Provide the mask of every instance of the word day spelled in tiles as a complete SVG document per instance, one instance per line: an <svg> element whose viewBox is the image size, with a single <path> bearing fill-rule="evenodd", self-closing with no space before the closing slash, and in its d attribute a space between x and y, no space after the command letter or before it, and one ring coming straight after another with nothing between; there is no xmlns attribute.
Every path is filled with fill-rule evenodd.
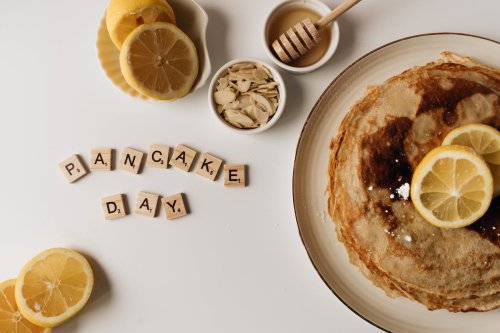
<svg viewBox="0 0 500 333"><path fill-rule="evenodd" d="M140 172L141 164L144 156L143 152L127 147L122 153L119 163L118 168L122 170L137 174Z"/></svg>
<svg viewBox="0 0 500 333"><path fill-rule="evenodd" d="M159 199L160 195L145 192L140 192L138 193L135 210L136 214L142 215L150 217L156 217L156 213Z"/></svg>
<svg viewBox="0 0 500 333"><path fill-rule="evenodd" d="M173 166L182 170L188 172L198 152L184 145L180 144L175 148L169 163Z"/></svg>
<svg viewBox="0 0 500 333"><path fill-rule="evenodd" d="M88 174L87 169L78 155L74 154L65 160L59 163L60 168L69 183L72 183L78 180Z"/></svg>
<svg viewBox="0 0 500 333"><path fill-rule="evenodd" d="M246 186L246 165L242 164L225 164L224 167L224 185L227 187L242 187Z"/></svg>
<svg viewBox="0 0 500 333"><path fill-rule="evenodd" d="M114 150L111 148L93 148L91 152L90 171L111 171L113 168L113 154Z"/></svg>
<svg viewBox="0 0 500 333"><path fill-rule="evenodd" d="M146 164L148 167L164 169L168 168L169 151L170 149L168 145L153 144L149 146L149 149Z"/></svg>
<svg viewBox="0 0 500 333"><path fill-rule="evenodd" d="M111 196L107 197L101 199L101 204L104 212L105 220L111 220L123 217L127 215L125 204L124 199L125 201L125 195L121 194Z"/></svg>
<svg viewBox="0 0 500 333"><path fill-rule="evenodd" d="M162 204L164 209L166 213L166 219L171 220L187 215L188 213L184 199L184 195L181 193L179 193L174 195L162 198Z"/></svg>
<svg viewBox="0 0 500 333"><path fill-rule="evenodd" d="M207 153L203 153L196 167L195 173L210 180L214 181L219 171L223 161L220 159L212 155Z"/></svg>

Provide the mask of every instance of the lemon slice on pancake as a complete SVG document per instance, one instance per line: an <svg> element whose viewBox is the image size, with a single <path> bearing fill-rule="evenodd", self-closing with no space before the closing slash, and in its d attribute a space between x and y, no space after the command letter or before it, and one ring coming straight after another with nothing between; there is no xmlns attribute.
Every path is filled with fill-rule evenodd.
<svg viewBox="0 0 500 333"><path fill-rule="evenodd" d="M415 207L422 217L432 224L442 228L460 228L471 224L480 218L487 210L491 202L493 193L493 179L488 166L481 156L469 147L457 145L436 147L426 155L417 167L413 175L411 187L411 198Z"/></svg>
<svg viewBox="0 0 500 333"><path fill-rule="evenodd" d="M500 195L500 132L496 129L488 125L474 123L462 126L451 131L444 139L442 145L461 145L471 147L479 154L480 154L488 165L492 174L494 183L494 196Z"/></svg>

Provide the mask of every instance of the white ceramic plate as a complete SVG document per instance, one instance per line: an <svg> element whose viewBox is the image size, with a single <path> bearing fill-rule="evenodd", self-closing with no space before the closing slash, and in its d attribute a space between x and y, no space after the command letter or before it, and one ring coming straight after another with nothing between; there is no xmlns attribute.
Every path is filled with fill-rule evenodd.
<svg viewBox="0 0 500 333"><path fill-rule="evenodd" d="M293 179L293 195L296 217L301 237L313 264L324 281L343 303L360 316L385 331L412 333L447 332L475 332L488 333L499 332L500 309L484 313L464 313L452 314L445 310L429 311L422 305L403 298L391 299L361 274L356 267L350 264L344 247L336 238L335 231L326 208L327 165L330 142L335 135L339 124L350 108L364 93L367 86L380 84L385 80L415 65L422 65L439 57L442 51L451 51L459 55L468 56L491 66L500 67L500 43L475 36L451 33L436 33L409 37L383 46L360 58L337 77L328 87L316 103L305 124L297 146Z"/></svg>

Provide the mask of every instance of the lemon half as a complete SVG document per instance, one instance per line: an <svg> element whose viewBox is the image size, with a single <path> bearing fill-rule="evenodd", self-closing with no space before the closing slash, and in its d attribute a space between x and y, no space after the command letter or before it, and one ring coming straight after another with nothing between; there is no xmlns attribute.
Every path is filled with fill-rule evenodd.
<svg viewBox="0 0 500 333"><path fill-rule="evenodd" d="M18 277L15 289L15 296L16 302L22 315L31 322L43 327L55 327L76 314L86 303L90 296L93 286L93 273L87 260L80 254L72 250L61 248L54 248L45 251L32 258L22 269Z"/></svg>
<svg viewBox="0 0 500 333"><path fill-rule="evenodd" d="M32 323L22 316L15 301L15 288L16 280L12 279L0 283L0 333L50 333L52 329L38 326Z"/></svg>
<svg viewBox="0 0 500 333"><path fill-rule="evenodd" d="M111 0L106 13L106 24L112 41L119 50L122 46L123 42L132 31L139 26L146 23L161 22L176 24L176 18L173 10L166 0Z"/></svg>
<svg viewBox="0 0 500 333"><path fill-rule="evenodd" d="M488 125L474 123L459 127L451 131L444 139L442 145L461 145L471 147L479 154L480 154L488 165L492 174L494 183L494 196L500 195L500 132L496 129Z"/></svg>
<svg viewBox="0 0 500 333"><path fill-rule="evenodd" d="M171 100L179 98L187 94L193 85L197 77L199 67L196 47L188 36L173 24L158 22L150 24L145 24L135 29L124 42L120 54L120 66L125 80L136 90L146 96L162 100Z"/></svg>
<svg viewBox="0 0 500 333"><path fill-rule="evenodd" d="M411 199L418 212L430 223L441 228L457 228L466 226L471 224L481 217L487 210L491 202L493 193L493 179L487 164L473 149L465 146L451 145L436 147L426 155L417 167L413 175L411 187Z"/></svg>

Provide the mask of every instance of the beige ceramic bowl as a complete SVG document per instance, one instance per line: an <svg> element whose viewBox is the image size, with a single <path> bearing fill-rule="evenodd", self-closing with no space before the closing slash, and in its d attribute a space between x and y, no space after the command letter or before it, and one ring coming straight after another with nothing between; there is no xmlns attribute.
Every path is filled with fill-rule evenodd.
<svg viewBox="0 0 500 333"><path fill-rule="evenodd" d="M280 3L275 7L271 11L266 17L263 32L263 40L265 51L269 58L278 66L292 73L307 73L316 70L322 66L332 57L336 50L339 42L340 37L339 26L336 20L326 28L331 30L331 38L329 47L323 56L315 63L309 66L301 67L296 67L285 64L276 57L270 46L273 41L268 40L268 35L270 23L275 17L277 15L283 11L295 7L304 7L313 11L323 16L332 10L322 2L317 0L289 0Z"/></svg>
<svg viewBox="0 0 500 333"><path fill-rule="evenodd" d="M281 116L284 110L286 102L286 92L284 80L279 72L275 68L264 62L253 58L237 58L225 64L216 72L211 81L208 91L208 100L211 111L217 121L224 127L235 132L242 134L254 134L262 132L272 127L278 120ZM276 112L272 117L265 125L252 129L242 129L234 127L225 121L223 117L218 113L216 104L214 100L214 93L216 89L216 85L218 80L230 66L238 63L242 63L244 62L259 64L267 68L271 73L274 79L278 84L278 90L280 98Z"/></svg>

